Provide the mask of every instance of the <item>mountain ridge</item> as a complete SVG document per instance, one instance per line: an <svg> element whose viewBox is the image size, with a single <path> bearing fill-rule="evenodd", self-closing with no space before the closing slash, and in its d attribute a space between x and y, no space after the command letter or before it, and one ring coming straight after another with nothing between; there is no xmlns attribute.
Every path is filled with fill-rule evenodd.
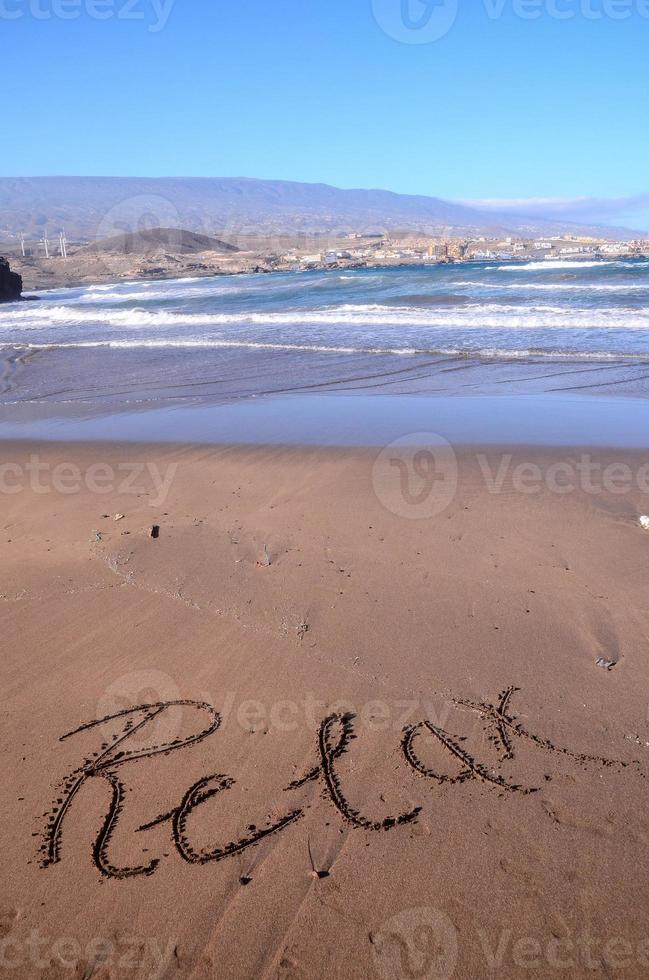
<svg viewBox="0 0 649 980"><path fill-rule="evenodd" d="M153 227L175 227L224 239L253 234L295 235L340 232L418 232L432 236L505 235L529 236L569 234L609 238L629 238L638 234L630 229L487 210L431 196L402 194L382 189L343 189L324 183L217 177L112 177L56 176L48 177L0 177L0 234L38 236L65 228L67 234L92 241Z"/></svg>

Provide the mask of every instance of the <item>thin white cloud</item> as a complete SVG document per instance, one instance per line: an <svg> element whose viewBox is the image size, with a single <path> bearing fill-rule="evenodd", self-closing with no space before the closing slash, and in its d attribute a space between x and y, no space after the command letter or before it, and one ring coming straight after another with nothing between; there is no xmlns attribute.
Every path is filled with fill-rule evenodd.
<svg viewBox="0 0 649 980"><path fill-rule="evenodd" d="M635 194L624 197L539 197L517 198L486 198L461 202L486 211L498 211L544 218L563 218L567 220L586 221L611 224L617 221L625 224L636 215L642 224L646 224L646 213L649 208L649 194Z"/></svg>
<svg viewBox="0 0 649 980"><path fill-rule="evenodd" d="M637 194L624 197L609 198L589 196L566 198L554 197L510 198L495 198L464 200L460 203L487 211L495 211L533 217L538 217L605 224L631 224L638 227L647 226L649 219L649 194Z"/></svg>
<svg viewBox="0 0 649 980"><path fill-rule="evenodd" d="M596 199L587 197L569 198L550 197L546 198L538 197L530 198L498 198L476 199L463 199L457 202L469 206L497 210L519 209L552 206L565 207L571 207L582 202L591 202Z"/></svg>

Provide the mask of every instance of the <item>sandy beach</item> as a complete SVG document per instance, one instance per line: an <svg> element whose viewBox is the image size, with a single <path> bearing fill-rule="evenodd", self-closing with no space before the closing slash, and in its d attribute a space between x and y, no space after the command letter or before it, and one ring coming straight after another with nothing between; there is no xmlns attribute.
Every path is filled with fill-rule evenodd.
<svg viewBox="0 0 649 980"><path fill-rule="evenodd" d="M4 140L0 176L0 980L649 980L649 590L649 130L643 121L649 0L584 0L460 3L456 0L204 3L145 0L2 0Z"/></svg>
<svg viewBox="0 0 649 980"><path fill-rule="evenodd" d="M449 457L400 449L2 442L2 500L0 612L3 643L2 970L16 977L644 977L649 970L644 851L647 841L647 535L637 518L647 512L647 455L637 451L464 447Z"/></svg>

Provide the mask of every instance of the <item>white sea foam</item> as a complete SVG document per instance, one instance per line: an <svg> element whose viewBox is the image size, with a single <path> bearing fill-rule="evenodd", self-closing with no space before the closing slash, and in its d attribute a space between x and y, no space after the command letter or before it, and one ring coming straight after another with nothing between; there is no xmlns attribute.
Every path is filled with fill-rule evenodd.
<svg viewBox="0 0 649 980"><path fill-rule="evenodd" d="M558 269L578 269L610 266L616 264L614 261L602 260L557 260L552 260L534 261L526 263L514 263L498 266L496 270L500 271L511 272L528 271L532 270L537 271L542 270L547 272Z"/></svg>
<svg viewBox="0 0 649 980"><path fill-rule="evenodd" d="M504 329L600 328L605 329L642 330L649 328L649 307L585 309L552 305L518 306L476 303L442 308L400 307L387 307L380 304L347 304L307 311L253 311L245 313L190 313L142 309L89 311L77 306L58 306L20 307L0 313L0 333L50 329L55 326L80 327L91 326L127 331L158 330L239 326L374 326L450 327L459 326L468 328L493 327Z"/></svg>
<svg viewBox="0 0 649 980"><path fill-rule="evenodd" d="M234 297L242 291L224 286L214 286L208 289L204 287L198 286L191 288L157 288L123 291L117 290L98 292L97 290L85 292L76 300L80 304L101 304L128 303L142 301L157 301L190 299L198 297L209 297L225 295Z"/></svg>
<svg viewBox="0 0 649 980"><path fill-rule="evenodd" d="M4 349L38 350L95 349L102 348L126 350L166 349L207 350L233 349L286 352L308 352L350 355L442 356L517 360L522 359L537 358L541 360L618 362L627 360L638 361L649 360L649 353L643 357L621 352L605 351L549 350L545 351L529 348L513 349L504 347L477 345L426 347L361 347L271 343L249 341L205 340L188 338L184 340L131 340L109 341L84 341L56 343L12 345L0 345L0 352Z"/></svg>
<svg viewBox="0 0 649 980"><path fill-rule="evenodd" d="M649 277L645 283L609 283L605 284L599 283L549 283L527 282L505 283L493 283L474 281L462 281L452 282L447 285L451 288L458 288L465 287L499 291L506 290L513 290L519 292L528 290L554 293L558 291L587 293L592 292L610 292L623 294L635 292L649 292Z"/></svg>
<svg viewBox="0 0 649 980"><path fill-rule="evenodd" d="M535 271L544 271L549 272L553 270L572 269L602 268L614 266L621 268L630 268L635 269L649 266L649 262L633 262L612 259L608 260L602 259L588 260L572 259L549 259L551 260L535 261L524 263L513 262L509 264L489 268L504 272Z"/></svg>

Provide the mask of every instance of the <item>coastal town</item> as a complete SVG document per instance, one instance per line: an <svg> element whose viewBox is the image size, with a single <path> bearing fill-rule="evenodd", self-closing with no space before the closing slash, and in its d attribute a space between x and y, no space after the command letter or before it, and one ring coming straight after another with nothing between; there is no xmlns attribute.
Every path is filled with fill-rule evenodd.
<svg viewBox="0 0 649 980"><path fill-rule="evenodd" d="M68 240L62 231L30 241L19 235L0 243L0 253L8 258L13 270L22 276L24 288L34 290L123 280L158 279L260 273L372 268L462 263L591 260L649 258L649 238L623 241L565 235L554 237L434 237L407 232L372 233L348 232L344 234L315 233L254 236L218 233L218 238L173 228L156 228L97 241Z"/></svg>
<svg viewBox="0 0 649 980"><path fill-rule="evenodd" d="M581 259L643 257L649 256L649 239L622 242L599 239L567 236L553 238L527 239L512 238L492 239L482 236L476 239L436 239L405 237L380 237L375 241L360 240L360 235L350 235L349 246L308 254L292 250L282 256L282 262L304 268L328 267L357 262L362 265L443 263L496 261Z"/></svg>

